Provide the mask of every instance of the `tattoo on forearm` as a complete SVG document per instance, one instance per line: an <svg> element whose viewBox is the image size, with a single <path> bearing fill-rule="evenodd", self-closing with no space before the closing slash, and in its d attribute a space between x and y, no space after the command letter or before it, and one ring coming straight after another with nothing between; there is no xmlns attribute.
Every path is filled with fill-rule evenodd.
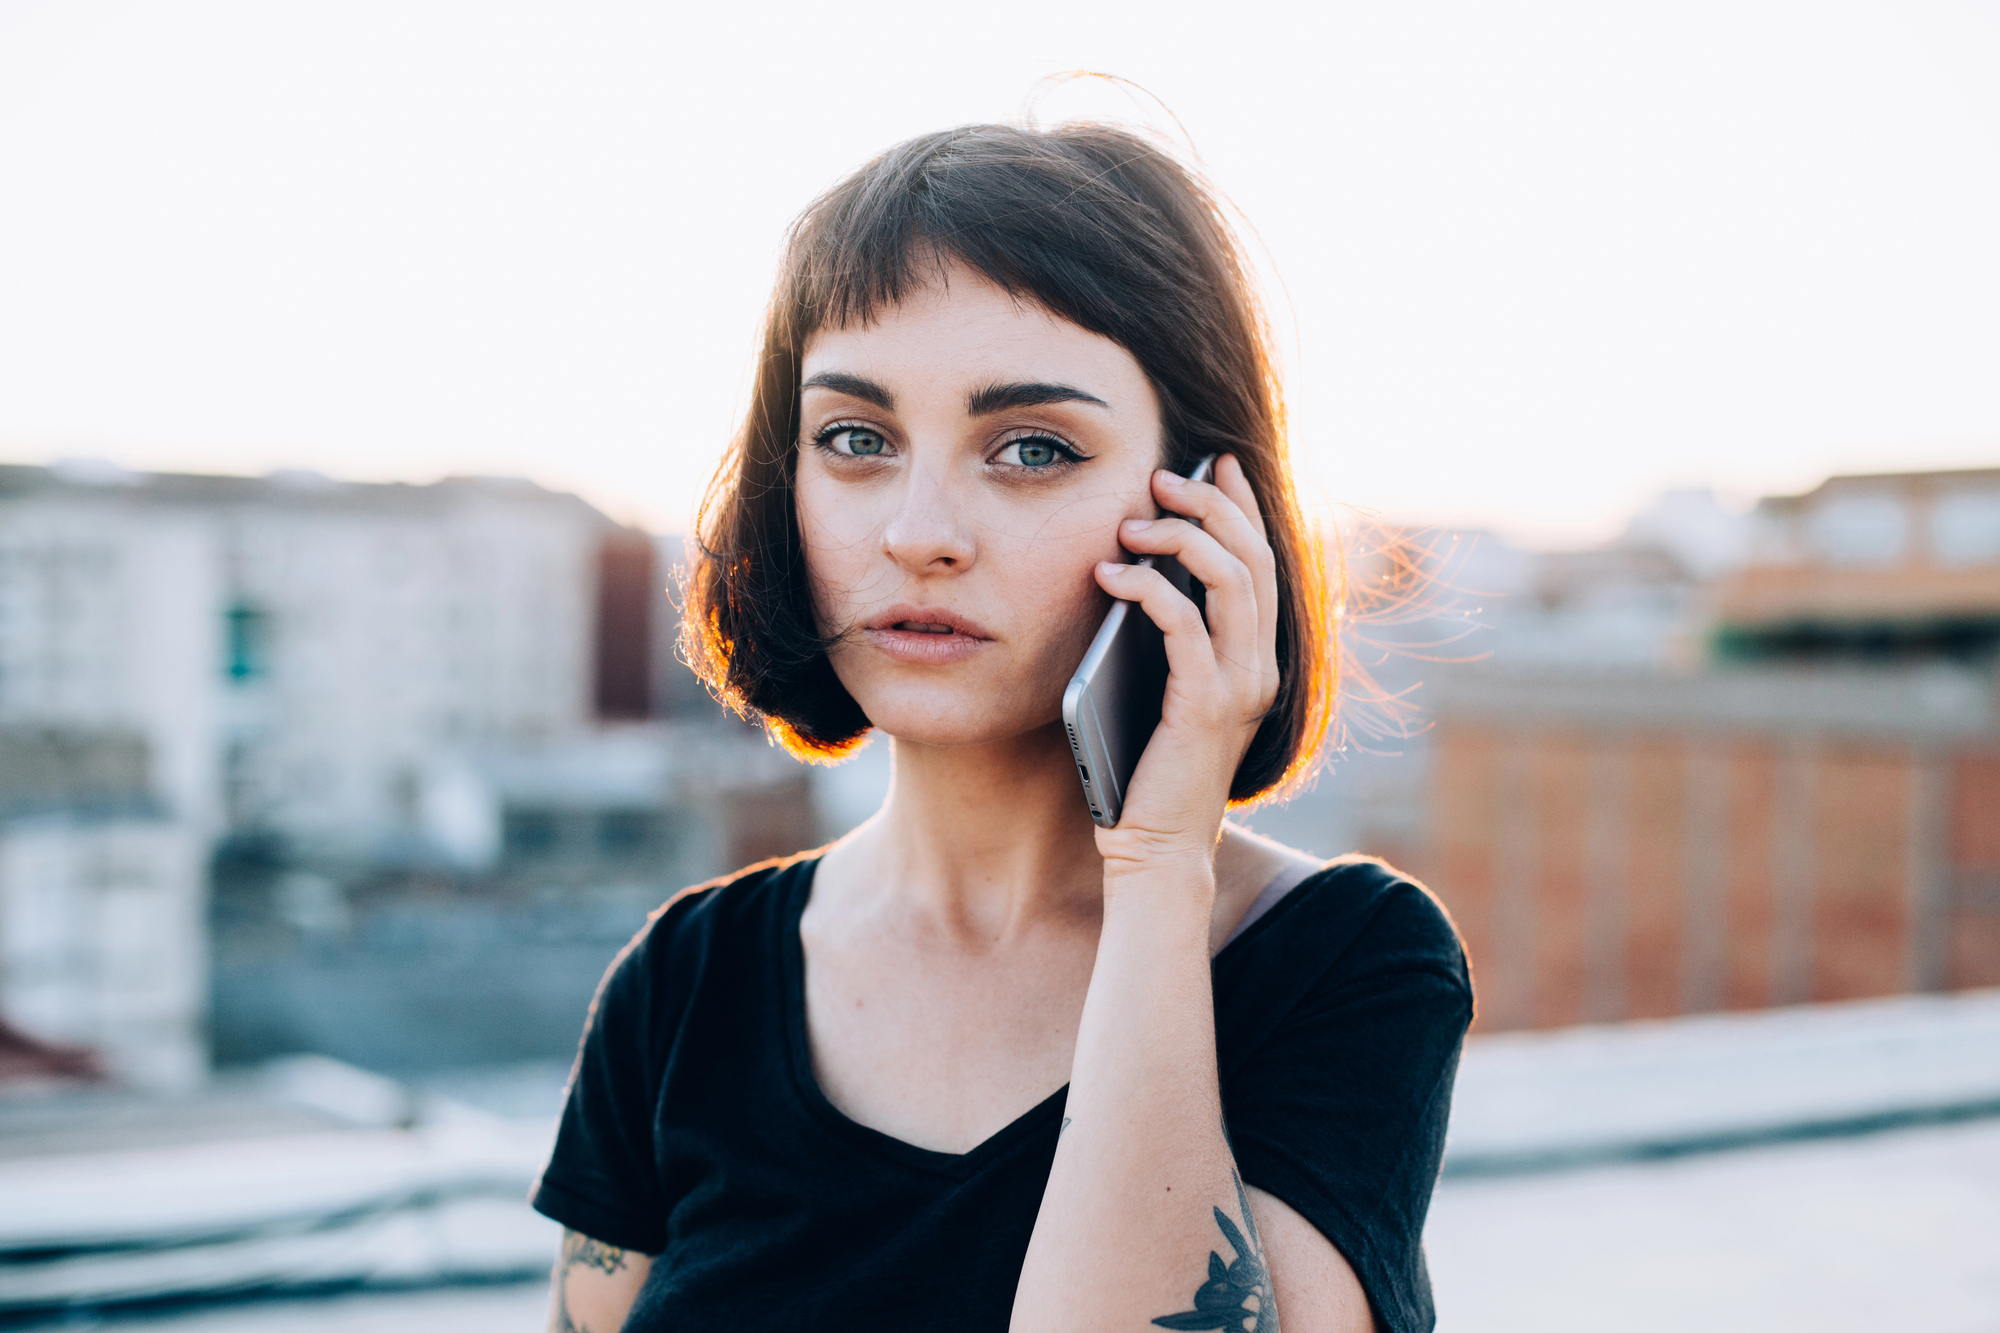
<svg viewBox="0 0 2000 1333"><path fill-rule="evenodd" d="M591 1269L609 1275L625 1269L627 1252L622 1249L610 1246L575 1231L565 1229L553 1281L555 1293L554 1333L592 1333L589 1329L578 1323L569 1308L567 1300L567 1283L572 1270L579 1268Z"/></svg>
<svg viewBox="0 0 2000 1333"><path fill-rule="evenodd" d="M1197 1290L1189 1310L1152 1319L1154 1325L1169 1329L1196 1330L1232 1329L1242 1333L1278 1333L1279 1323L1273 1290L1256 1226L1240 1177L1232 1172L1243 1223L1241 1230L1220 1206L1213 1208L1216 1222L1237 1256L1226 1265L1217 1252L1210 1252L1207 1279Z"/></svg>

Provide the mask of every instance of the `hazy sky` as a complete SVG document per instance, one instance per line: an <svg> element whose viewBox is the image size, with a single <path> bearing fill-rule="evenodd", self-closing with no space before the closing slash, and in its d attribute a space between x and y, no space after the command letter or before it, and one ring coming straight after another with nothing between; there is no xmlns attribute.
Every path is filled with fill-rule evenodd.
<svg viewBox="0 0 2000 1333"><path fill-rule="evenodd" d="M1320 495L1401 517L1489 525L1545 543L1603 536L1661 486L1710 483L1738 496L1806 487L1829 471L2000 463L2000 3L1325 4L786 4L46 3L0 0L0 459L102 457L136 468L259 471L296 465L365 480L506 471L582 492L617 516L678 528L728 435L782 229L815 192L896 139L952 123L1017 116L1037 78L1079 66L1126 75L1173 108L1215 180L1253 221L1283 281L1298 446ZM1133 110L1115 97L1060 94L1044 112Z"/></svg>

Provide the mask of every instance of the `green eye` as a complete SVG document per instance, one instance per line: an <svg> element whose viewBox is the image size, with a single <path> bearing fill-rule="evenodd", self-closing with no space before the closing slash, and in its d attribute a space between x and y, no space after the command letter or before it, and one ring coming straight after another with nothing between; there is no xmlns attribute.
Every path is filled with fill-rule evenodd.
<svg viewBox="0 0 2000 1333"><path fill-rule="evenodd" d="M886 443L882 436L876 432L863 428L846 428L837 433L833 440L835 451L856 456L878 456L886 450Z"/></svg>
<svg viewBox="0 0 2000 1333"><path fill-rule="evenodd" d="M1029 437L1010 442L1002 451L1002 459L1029 468L1045 468L1063 461L1071 455L1058 441L1043 437Z"/></svg>

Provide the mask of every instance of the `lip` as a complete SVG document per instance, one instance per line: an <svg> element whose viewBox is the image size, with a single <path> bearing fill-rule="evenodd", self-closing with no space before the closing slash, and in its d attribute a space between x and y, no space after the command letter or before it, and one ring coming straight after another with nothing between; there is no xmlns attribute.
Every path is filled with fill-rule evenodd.
<svg viewBox="0 0 2000 1333"><path fill-rule="evenodd" d="M863 629L869 642L892 659L916 664L941 665L967 660L993 643L992 636L974 621L944 608L897 604L870 620Z"/></svg>

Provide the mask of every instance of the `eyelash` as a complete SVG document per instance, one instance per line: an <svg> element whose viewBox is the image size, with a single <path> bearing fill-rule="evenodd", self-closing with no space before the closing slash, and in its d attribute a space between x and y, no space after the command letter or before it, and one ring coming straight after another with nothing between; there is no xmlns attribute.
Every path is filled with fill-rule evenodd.
<svg viewBox="0 0 2000 1333"><path fill-rule="evenodd" d="M1054 462L1038 468L1017 464L1005 465L1024 471L1050 471L1065 470L1091 458L1068 442L1046 431L1030 430L1007 437L1000 442L998 449L1030 442L1046 442L1055 448L1059 456ZM830 442L843 431L864 430L887 436L873 427L854 420L838 420L821 428L811 439L813 445L837 457L857 457L838 453Z"/></svg>
<svg viewBox="0 0 2000 1333"><path fill-rule="evenodd" d="M1005 465L1025 471L1046 472L1067 470L1090 457L1059 437L1045 431L1031 430L1003 439L998 446L1001 452L1010 446L1036 442L1047 443L1056 450L1058 457L1050 463L1039 467L1030 467L1024 464L1013 464Z"/></svg>
<svg viewBox="0 0 2000 1333"><path fill-rule="evenodd" d="M836 457L867 457L842 454L833 448L831 441L844 431L866 431L882 436L886 443L887 434L863 422L851 420L842 420L831 423L819 430L810 441L812 445Z"/></svg>

